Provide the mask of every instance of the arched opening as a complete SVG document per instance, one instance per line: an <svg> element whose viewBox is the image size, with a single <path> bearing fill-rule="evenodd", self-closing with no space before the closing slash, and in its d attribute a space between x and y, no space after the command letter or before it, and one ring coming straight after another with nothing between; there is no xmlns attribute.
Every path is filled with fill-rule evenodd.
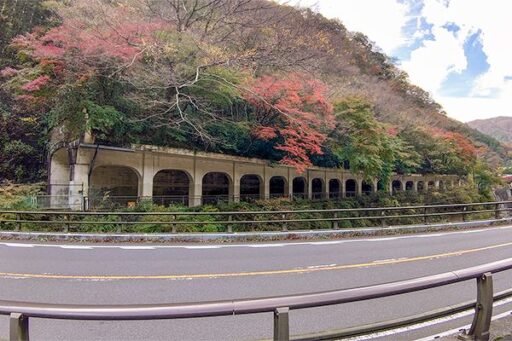
<svg viewBox="0 0 512 341"><path fill-rule="evenodd" d="M250 175L244 175L240 180L240 199L244 201L254 201L260 199L261 191L261 186L262 182L258 175L248 174Z"/></svg>
<svg viewBox="0 0 512 341"><path fill-rule="evenodd" d="M406 191L413 191L414 187L414 185L413 181L407 181L406 184Z"/></svg>
<svg viewBox="0 0 512 341"><path fill-rule="evenodd" d="M357 193L357 182L353 179L349 179L348 181L347 179L345 186L346 192L346 196L349 197L355 197Z"/></svg>
<svg viewBox="0 0 512 341"><path fill-rule="evenodd" d="M275 176L270 179L269 186L269 192L270 198L285 197L286 195L286 181L284 177L280 176Z"/></svg>
<svg viewBox="0 0 512 341"><path fill-rule="evenodd" d="M323 195L325 191L324 188L324 183L323 179L319 178L314 178L312 181L312 199L322 199L324 195Z"/></svg>
<svg viewBox="0 0 512 341"><path fill-rule="evenodd" d="M418 181L417 186L418 191L423 191L425 190L425 186L423 181Z"/></svg>
<svg viewBox="0 0 512 341"><path fill-rule="evenodd" d="M428 184L428 189L431 190L435 189L435 182L433 181L429 181Z"/></svg>
<svg viewBox="0 0 512 341"><path fill-rule="evenodd" d="M383 180L379 180L377 183L377 190L380 191L386 191L386 186L384 181Z"/></svg>
<svg viewBox="0 0 512 341"><path fill-rule="evenodd" d="M330 180L329 181L329 198L332 199L339 199L341 196L341 184L339 180L337 179L332 179Z"/></svg>
<svg viewBox="0 0 512 341"><path fill-rule="evenodd" d="M368 195L372 193L373 191L373 185L371 183L364 181L363 180L362 187L362 193L366 195Z"/></svg>
<svg viewBox="0 0 512 341"><path fill-rule="evenodd" d="M205 175L202 180L202 198L203 204L216 204L220 202L225 202L229 201L231 181L227 174L219 172L210 172Z"/></svg>
<svg viewBox="0 0 512 341"><path fill-rule="evenodd" d="M307 198L307 190L306 179L303 177L298 177L293 179L293 185L292 189L293 197L294 198L304 199Z"/></svg>
<svg viewBox="0 0 512 341"><path fill-rule="evenodd" d="M139 188L139 176L136 171L129 167L121 166L99 166L93 170L90 178L89 195L89 207L92 208L102 205L107 206L134 206L138 200Z"/></svg>
<svg viewBox="0 0 512 341"><path fill-rule="evenodd" d="M154 176L153 183L153 202L158 205L167 206L179 203L179 204L188 205L190 192L191 178L189 174L184 171L178 170L161 170Z"/></svg>
<svg viewBox="0 0 512 341"><path fill-rule="evenodd" d="M395 193L401 191L402 185L401 181L397 180L394 180L392 183L392 192Z"/></svg>

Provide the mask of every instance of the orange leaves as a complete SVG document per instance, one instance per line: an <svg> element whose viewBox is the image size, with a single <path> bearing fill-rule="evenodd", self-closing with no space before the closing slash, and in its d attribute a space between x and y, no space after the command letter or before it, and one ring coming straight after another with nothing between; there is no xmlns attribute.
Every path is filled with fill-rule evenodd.
<svg viewBox="0 0 512 341"><path fill-rule="evenodd" d="M311 165L310 155L322 155L322 145L327 138L323 130L333 124L333 107L326 98L327 86L320 81L303 74L294 73L282 78L274 76L264 76L255 80L245 99L254 107L254 111L257 121L261 124L254 130L254 137L265 140L276 140L275 149L285 153L281 163L293 166L300 172Z"/></svg>

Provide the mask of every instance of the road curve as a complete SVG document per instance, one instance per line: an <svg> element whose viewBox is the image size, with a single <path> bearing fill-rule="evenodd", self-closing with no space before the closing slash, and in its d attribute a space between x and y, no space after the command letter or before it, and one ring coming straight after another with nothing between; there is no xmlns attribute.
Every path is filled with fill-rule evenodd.
<svg viewBox="0 0 512 341"><path fill-rule="evenodd" d="M512 257L512 225L497 228L393 237L312 242L223 245L142 245L36 244L0 242L0 299L41 302L87 304L106 304L173 303L258 297L302 293L347 288L400 280L454 270ZM108 340L136 340L161 339L184 340L246 340L270 338L272 329L272 316L268 314L259 315L170 321L126 322L94 322L31 320L31 339ZM301 334L329 329L336 329L400 317L474 299L476 293L474 282L469 282L441 288L388 298L344 305L295 311L291 313L292 334ZM394 340L425 337L467 323L468 317L442 324L383 337ZM512 271L495 276L495 291L512 287ZM8 319L0 316L0 339L8 337ZM498 311L512 309L512 305L503 305Z"/></svg>

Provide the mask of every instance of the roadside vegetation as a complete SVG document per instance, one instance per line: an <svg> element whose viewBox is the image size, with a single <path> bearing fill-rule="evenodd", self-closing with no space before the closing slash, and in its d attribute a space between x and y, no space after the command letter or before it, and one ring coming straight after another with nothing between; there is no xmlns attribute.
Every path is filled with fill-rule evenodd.
<svg viewBox="0 0 512 341"><path fill-rule="evenodd" d="M73 219L81 219L88 224L78 226L70 222L70 231L81 232L131 232L146 233L169 232L227 232L227 224L218 222L228 220L228 216L215 216L216 212L266 211L270 212L283 211L337 209L345 209L379 207L395 207L448 204L463 204L494 201L493 196L489 191L477 191L474 186L464 186L441 192L431 190L426 193L400 192L392 196L383 192L375 193L356 198L345 198L341 200L332 200L318 201L277 199L263 200L252 202L228 203L190 208L180 205L174 205L167 207L156 205L149 201L142 201L132 208L117 207L105 200L105 206L97 209L107 211L135 213L140 212L192 212L213 213L196 216L181 216L177 218L171 215L159 216L150 216L92 215ZM234 231L278 231L283 229L283 223L247 224L237 224L236 220L311 219L331 217L332 214L309 212L288 213L284 216L273 214L241 214L232 216L233 222L229 224ZM65 225L50 223L55 218L49 215L37 215L23 214L22 219L31 220L41 219L49 223L23 223L20 229L26 231L63 231ZM22 196L17 196L18 200L0 201L0 208L7 209L39 210L35 203ZM289 222L284 225L287 229L294 230L332 228L332 223L327 221L316 221L312 222ZM370 219L340 221L339 228L365 227L381 226L380 220ZM385 225L424 223L423 218L390 218L385 221ZM449 217L429 217L427 222L452 221L461 221L461 215ZM470 214L467 219L480 219L493 217L495 213ZM398 214L422 214L424 209L409 209ZM360 213L354 212L338 213L338 217L357 217ZM0 214L0 219L16 219L14 214ZM131 225L118 225L118 221L131 221L142 223ZM16 228L15 224L4 223L3 229L12 230ZM381 215L381 211L360 214L362 215ZM177 224L173 229L175 218L184 223ZM475 206L470 210L481 210L481 206ZM442 209L434 209L430 213L442 212ZM207 224L194 224L198 221L207 222ZM59 220L65 219L65 213Z"/></svg>

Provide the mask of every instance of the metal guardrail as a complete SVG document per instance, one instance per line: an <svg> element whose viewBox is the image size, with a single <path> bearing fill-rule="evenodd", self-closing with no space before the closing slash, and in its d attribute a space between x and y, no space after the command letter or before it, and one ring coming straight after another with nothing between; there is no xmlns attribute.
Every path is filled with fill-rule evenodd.
<svg viewBox="0 0 512 341"><path fill-rule="evenodd" d="M132 225L152 225L169 226L172 233L178 233L178 226L189 225L201 226L214 224L224 226L228 233L234 232L234 226L250 226L252 230L257 226L271 227L280 226L281 231L288 231L288 225L292 223L329 223L332 229L340 229L340 223L363 220L378 221L383 228L390 220L417 219L425 224L432 222L432 218L451 218L459 216L462 221L468 221L470 217L479 214L487 214L497 220L501 218L501 213L512 211L512 201L459 204L388 207L343 209L320 209L298 210L218 212L125 212L89 212L67 211L28 211L0 210L0 224L14 224L16 231L22 230L23 224L61 225L64 232L68 232L71 227L86 225L98 225L105 224L117 226L118 232L122 232L122 227ZM110 217L115 215L120 220L83 220L88 217ZM148 216L158 217L162 219L155 221L137 221L142 217ZM310 218L293 218L298 214L318 215Z"/></svg>
<svg viewBox="0 0 512 341"><path fill-rule="evenodd" d="M331 339L335 337L354 336L423 322L472 308L475 312L472 324L466 335L469 339L488 340L493 307L493 274L512 269L512 258L451 272L395 282L355 288L304 294L251 299L216 301L198 303L143 305L118 305L106 306L51 304L10 301L0 300L0 315L10 316L10 340L29 340L29 318L42 318L68 320L99 320L104 321L177 319L224 316L264 313L274 313L274 340L283 341L290 340L289 315L291 311L295 310L342 304L386 297L419 291L475 279L477 286L477 298L475 303L468 303L416 316L370 326L353 328L343 332L327 333L313 337L297 337L292 339ZM512 296L512 289L495 297L500 299Z"/></svg>

